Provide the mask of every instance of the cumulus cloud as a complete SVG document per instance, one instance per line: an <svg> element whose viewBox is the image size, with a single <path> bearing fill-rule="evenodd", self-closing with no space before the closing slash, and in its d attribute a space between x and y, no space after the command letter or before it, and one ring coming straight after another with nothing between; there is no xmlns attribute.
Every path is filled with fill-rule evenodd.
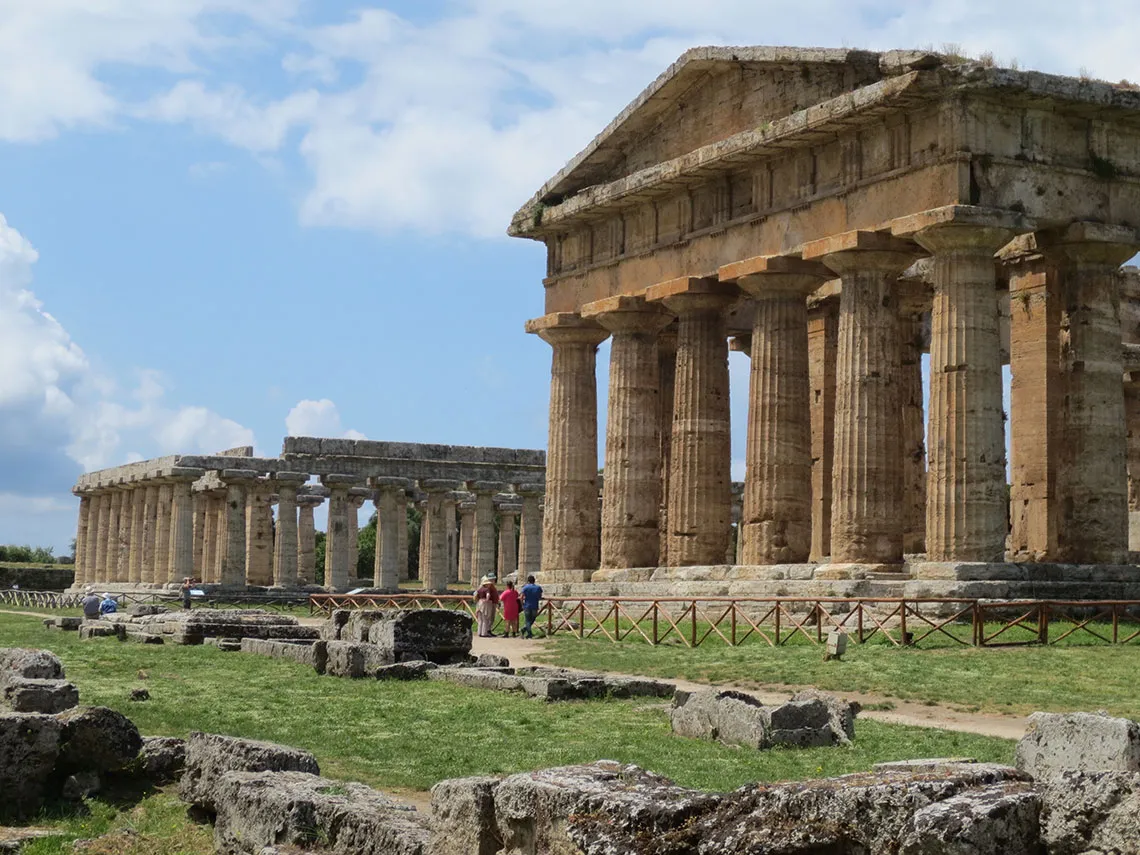
<svg viewBox="0 0 1140 855"><path fill-rule="evenodd" d="M285 419L287 436L304 436L334 438L361 439L367 438L364 434L353 429L346 430L342 427L341 418L336 404L329 399L313 400L306 399L301 401L290 410Z"/></svg>
<svg viewBox="0 0 1140 855"><path fill-rule="evenodd" d="M0 214L0 373L0 471L4 476L3 492L29 498L28 510L52 510L80 472L165 453L215 450L254 442L252 431L201 406L172 406L166 401L167 385L159 371L141 369L126 388L95 371L85 353L31 291L32 269L39 256L31 243Z"/></svg>

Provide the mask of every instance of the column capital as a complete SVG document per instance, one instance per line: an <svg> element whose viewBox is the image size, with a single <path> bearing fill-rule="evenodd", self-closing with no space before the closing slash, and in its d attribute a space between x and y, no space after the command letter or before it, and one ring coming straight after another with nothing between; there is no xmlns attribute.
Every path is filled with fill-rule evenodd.
<svg viewBox="0 0 1140 855"><path fill-rule="evenodd" d="M483 481L470 481L466 482L468 490L478 495L494 494L502 492L510 486L503 482Z"/></svg>
<svg viewBox="0 0 1140 855"><path fill-rule="evenodd" d="M735 285L721 281L715 277L680 277L651 286L646 290L645 299L651 302L662 302L672 311L676 313L705 310L723 310L732 304L739 296L739 292Z"/></svg>
<svg viewBox="0 0 1140 855"><path fill-rule="evenodd" d="M751 333L741 333L730 337L728 346L730 351L743 353L750 357L753 337Z"/></svg>
<svg viewBox="0 0 1140 855"><path fill-rule="evenodd" d="M419 483L422 490L429 494L447 493L462 490L466 482L446 479L423 479Z"/></svg>
<svg viewBox="0 0 1140 855"><path fill-rule="evenodd" d="M962 205L949 205L898 218L891 222L891 233L894 237L916 239L919 234L936 229L952 228L1005 230L1013 234L1031 232L1035 226L1033 220L1024 214L1007 209Z"/></svg>
<svg viewBox="0 0 1140 855"><path fill-rule="evenodd" d="M753 299L782 298L791 295L806 296L817 289L824 282L835 277L834 273L821 263L790 256L757 256L719 267L718 277L721 282L732 282Z"/></svg>
<svg viewBox="0 0 1140 855"><path fill-rule="evenodd" d="M310 507L314 508L319 506L324 503L325 499L324 497L318 495L308 494L299 494L297 497L297 503L299 507Z"/></svg>
<svg viewBox="0 0 1140 855"><path fill-rule="evenodd" d="M359 476L348 474L321 474L320 479L321 483L330 490L346 491L363 483L364 479Z"/></svg>
<svg viewBox="0 0 1140 855"><path fill-rule="evenodd" d="M804 244L802 255L805 260L818 260L840 275L850 272L876 270L897 275L909 267L922 252L912 242L879 232L855 230Z"/></svg>
<svg viewBox="0 0 1140 855"><path fill-rule="evenodd" d="M411 482L407 479L398 477L388 476L376 476L368 478L368 483L373 489L383 491L406 491L409 487Z"/></svg>
<svg viewBox="0 0 1140 855"><path fill-rule="evenodd" d="M543 496L545 493L545 488L543 484L537 483L517 483L512 485L514 492L518 495L523 497L534 496ZM1140 348L1140 344L1136 347Z"/></svg>
<svg viewBox="0 0 1140 855"><path fill-rule="evenodd" d="M649 302L642 296L619 295L588 303L582 307L581 314L583 318L595 320L611 333L658 333L672 322L673 316L660 304Z"/></svg>
<svg viewBox="0 0 1140 855"><path fill-rule="evenodd" d="M306 473L298 472L279 471L279 472L272 473L270 477L271 481L283 484L298 485L308 482L310 476Z"/></svg>
<svg viewBox="0 0 1140 855"><path fill-rule="evenodd" d="M608 337L608 332L595 321L587 319L576 313L552 313L525 322L525 331L530 334L535 334L551 345L576 343L581 344L598 345Z"/></svg>
<svg viewBox="0 0 1140 855"><path fill-rule="evenodd" d="M1102 264L1115 267L1121 265L1140 250L1140 237L1134 229L1121 226L1087 222L1075 222L1063 228L1039 231L1034 234L1034 243L1037 249L1047 254L1056 254L1071 262Z"/></svg>

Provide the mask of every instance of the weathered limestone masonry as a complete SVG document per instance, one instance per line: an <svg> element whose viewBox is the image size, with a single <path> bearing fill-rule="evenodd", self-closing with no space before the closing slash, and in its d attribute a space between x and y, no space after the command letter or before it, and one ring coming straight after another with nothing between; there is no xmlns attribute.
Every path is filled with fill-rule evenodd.
<svg viewBox="0 0 1140 855"><path fill-rule="evenodd" d="M772 593L766 582L809 594L1140 596L1140 571L1129 562L1129 517L1140 520L1140 396L1131 380L1140 362L1140 287L1118 268L1140 248L1140 93L1134 87L990 67L928 52L728 47L688 50L515 214L508 233L546 244L545 314L525 326L553 347L542 579L560 593L620 592L625 583L652 583L641 592L715 595ZM752 358L744 496L737 549L732 549L727 339ZM597 486L595 351L606 335L612 338L601 528L594 505ZM1002 371L1008 360L1013 374L1012 409L1002 412ZM1012 437L1012 501L1006 500L1006 421ZM930 353L930 388L923 395L920 358Z"/></svg>
<svg viewBox="0 0 1140 855"><path fill-rule="evenodd" d="M314 584L315 508L329 500L329 522L325 558L325 588L336 590L371 586L393 592L407 576L407 506L418 484L428 496L420 577L426 589L442 591L459 576L461 538L456 515L467 501L481 510L471 535L478 556L464 572L507 576L517 573L517 560L528 573L537 571L541 547L538 505L544 492L545 454L541 451L294 437L286 437L280 458L255 458L251 447L205 456L175 455L83 475L73 490L79 496L76 589L92 583L115 590L176 586L185 578L224 588L296 588ZM375 570L370 580L357 579L357 514L367 499L374 501L378 523ZM499 515L499 545L496 551L496 507Z"/></svg>

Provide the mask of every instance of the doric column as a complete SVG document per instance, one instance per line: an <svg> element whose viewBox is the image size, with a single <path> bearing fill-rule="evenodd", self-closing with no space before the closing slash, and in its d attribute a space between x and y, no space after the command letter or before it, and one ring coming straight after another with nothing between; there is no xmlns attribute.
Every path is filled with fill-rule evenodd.
<svg viewBox="0 0 1140 855"><path fill-rule="evenodd" d="M145 487L141 485L135 485L129 493L131 506L131 521L129 542L128 579L133 584L145 582L142 565L144 552L145 494Z"/></svg>
<svg viewBox="0 0 1140 855"><path fill-rule="evenodd" d="M497 482L474 482L471 487L475 495L474 517L472 581L477 585L484 576L495 576L496 554L497 547L494 524L494 495L506 486Z"/></svg>
<svg viewBox="0 0 1140 855"><path fill-rule="evenodd" d="M677 347L677 332L675 323L658 334L658 363L659 385L658 408L659 458L659 476L660 480L658 522L658 564L665 567L670 564L668 552L669 533L667 504L669 492L668 488L671 463L672 429Z"/></svg>
<svg viewBox="0 0 1140 855"><path fill-rule="evenodd" d="M227 534L229 509L228 502L228 488L224 487L217 491L214 508L215 514L215 530L216 538L212 576L213 581L220 584L228 548Z"/></svg>
<svg viewBox="0 0 1140 855"><path fill-rule="evenodd" d="M155 581L155 545L157 534L158 502L159 487L157 483L148 482L142 488L144 509L143 513L141 555L141 578L144 583L150 584Z"/></svg>
<svg viewBox="0 0 1140 855"><path fill-rule="evenodd" d="M298 541L298 488L309 479L307 474L295 472L277 472L271 477L278 496L277 520L274 535L273 578L273 586L293 588L299 584L298 560L299 556Z"/></svg>
<svg viewBox="0 0 1140 855"><path fill-rule="evenodd" d="M648 288L647 299L662 302L678 317L678 345L675 380L668 504L669 562L672 566L713 565L723 563L730 529L730 439L727 335L724 312L737 299L737 288L710 278L685 277Z"/></svg>
<svg viewBox="0 0 1140 855"><path fill-rule="evenodd" d="M155 581L180 584L182 580L194 577L194 565L193 561L194 543L193 531L194 515L192 488L192 482L203 474L201 470L178 474L172 486L172 502L169 569L167 579Z"/></svg>
<svg viewBox="0 0 1140 855"><path fill-rule="evenodd" d="M88 519L87 537L81 542L84 553L84 576L83 580L84 584L98 581L98 561L99 521L103 505L103 494L94 491L90 496L91 501Z"/></svg>
<svg viewBox="0 0 1140 855"><path fill-rule="evenodd" d="M116 579L120 582L131 583L130 568L131 544L131 534L133 519L133 502L137 492L133 485L121 487L122 496L119 519L118 538L118 547L116 569Z"/></svg>
<svg viewBox="0 0 1140 855"><path fill-rule="evenodd" d="M154 568L152 581L164 584L170 577L171 518L172 514L173 490L171 483L164 481L159 483L156 495L156 518L154 552Z"/></svg>
<svg viewBox="0 0 1140 855"><path fill-rule="evenodd" d="M443 510L446 527L446 535L448 547L447 566L447 572L446 576L448 584L457 583L459 578L458 573L459 550L457 516L457 508L459 499L463 494L454 490L446 496Z"/></svg>
<svg viewBox="0 0 1140 855"><path fill-rule="evenodd" d="M203 494L205 507L204 523L202 529L202 561L200 574L202 582L215 583L219 581L218 570L218 548L219 512L224 506L224 498L218 496L212 491Z"/></svg>
<svg viewBox="0 0 1140 855"><path fill-rule="evenodd" d="M109 581L113 578L111 574L111 567L109 563L109 553L111 542L110 534L114 501L114 491L102 490L101 495L97 539L96 577L100 582Z"/></svg>
<svg viewBox="0 0 1140 855"><path fill-rule="evenodd" d="M1129 551L1140 551L1140 372L1125 373L1124 393L1127 442L1128 496L1129 522Z"/></svg>
<svg viewBox="0 0 1140 855"><path fill-rule="evenodd" d="M599 325L570 313L555 313L527 322L527 332L537 334L552 346L552 367L546 477L546 511L544 523L542 566L544 571L580 570L586 579L599 565L599 530L597 466L597 429L596 350L607 334Z"/></svg>
<svg viewBox="0 0 1140 855"><path fill-rule="evenodd" d="M522 497L520 523L518 570L520 580L525 580L528 576L537 574L540 569L542 537L541 504L544 491L541 485L519 484L515 491Z"/></svg>
<svg viewBox="0 0 1140 855"><path fill-rule="evenodd" d="M246 470L223 470L221 476L226 485L225 513L223 534L224 540L224 549L222 553L219 580L221 585L234 588L246 586L246 520L247 490L257 478L257 473Z"/></svg>
<svg viewBox="0 0 1140 855"><path fill-rule="evenodd" d="M193 546L192 551L193 571L192 575L202 580L206 580L206 572L204 562L204 531L206 526L207 494L201 490L194 492L192 497L193 511Z"/></svg>
<svg viewBox="0 0 1140 855"><path fill-rule="evenodd" d="M415 502L417 509L420 513L420 525L417 560L418 580L423 583L428 562L429 545L431 540L429 528L431 520L429 519L426 499Z"/></svg>
<svg viewBox="0 0 1140 855"><path fill-rule="evenodd" d="M1128 513L1127 452L1123 388L1122 339L1119 311L1119 266L1137 251L1138 237L1132 229L1082 222L1058 232L1037 234L1037 242L1054 260L1061 280L1062 310L1061 370L1064 378L1065 404L1062 408L1061 447L1066 453L1063 473L1064 497L1060 511L1058 542L1062 560L1075 563L1126 563L1128 556Z"/></svg>
<svg viewBox="0 0 1140 855"><path fill-rule="evenodd" d="M79 504L73 566L74 570L73 586L77 587L85 583L86 559L86 545L89 531L92 500L90 495L77 493L79 500Z"/></svg>
<svg viewBox="0 0 1140 855"><path fill-rule="evenodd" d="M349 581L365 577L359 570L359 510L371 495L371 490L358 487L350 490L348 498L347 520L348 526L347 542L348 556Z"/></svg>
<svg viewBox="0 0 1140 855"><path fill-rule="evenodd" d="M809 370L812 388L811 399L812 455L812 545L809 557L811 561L822 561L831 554L831 523L837 354L838 338L839 298L837 293L816 295L808 301L808 330Z"/></svg>
<svg viewBox="0 0 1140 855"><path fill-rule="evenodd" d="M661 305L648 303L641 297L616 296L585 305L581 316L595 320L612 334L601 528L601 567L610 568L657 567L659 554L660 446L658 413L659 379L658 335L673 319Z"/></svg>
<svg viewBox="0 0 1140 855"><path fill-rule="evenodd" d="M298 500L298 521L296 545L297 555L298 583L303 586L315 584L315 533L314 512L316 507L323 503L323 497L315 495L299 495Z"/></svg>
<svg viewBox="0 0 1140 855"><path fill-rule="evenodd" d="M269 485L266 481L259 479L250 483L246 492L246 519L245 523L246 545L246 581L247 585L270 586L273 580L272 565L273 550L272 537L272 513L269 500Z"/></svg>
<svg viewBox="0 0 1140 855"><path fill-rule="evenodd" d="M120 581L117 576L118 563L120 551L119 530L124 494L122 488L114 487L110 495L110 503L107 524L105 555L105 580L111 582Z"/></svg>
<svg viewBox="0 0 1140 855"><path fill-rule="evenodd" d="M459 552L458 581L462 583L472 583L473 551L475 516L475 504L473 500L462 502L458 505L459 517Z"/></svg>
<svg viewBox="0 0 1140 855"><path fill-rule="evenodd" d="M399 501L401 520L397 534L398 540L398 552L399 582L410 580L409 539L408 506L406 490L404 496Z"/></svg>
<svg viewBox="0 0 1140 855"><path fill-rule="evenodd" d="M745 480L737 564L750 565L807 562L811 545L811 434L807 315L806 297L833 275L822 265L793 258L760 256L720 268L719 279L736 283L754 303Z"/></svg>
<svg viewBox="0 0 1140 855"><path fill-rule="evenodd" d="M437 479L428 479L421 482L421 487L427 494L425 517L427 536L427 543L424 552L425 566L421 566L420 578L425 592L446 592L449 560L448 529L446 518L448 508L455 509L448 494L463 487L463 482Z"/></svg>
<svg viewBox="0 0 1140 855"><path fill-rule="evenodd" d="M925 402L921 361L925 343L926 316L931 304L930 290L926 280L930 273L930 266L925 258L911 267L899 281L900 427L900 452L902 460L902 497L904 521L904 554L925 553L927 473Z"/></svg>
<svg viewBox="0 0 1140 855"><path fill-rule="evenodd" d="M323 484L330 489L328 520L325 548L325 587L331 590L347 590L349 586L350 562L349 539L350 535L348 515L355 510L350 508L348 490L359 481L354 475L326 475L321 478Z"/></svg>
<svg viewBox="0 0 1140 855"><path fill-rule="evenodd" d="M501 584L513 575L517 575L518 569L516 535L517 527L517 517L522 505L504 502L499 504L499 532L497 558L498 579Z"/></svg>
<svg viewBox="0 0 1140 855"><path fill-rule="evenodd" d="M382 590L394 592L398 590L401 574L400 557L400 530L404 531L404 570L406 574L406 492L408 484L405 479L389 477L375 477L371 482L376 491L375 504L377 515L377 533L373 584Z"/></svg>
<svg viewBox="0 0 1140 855"><path fill-rule="evenodd" d="M901 482L898 325L896 282L899 274L914 261L916 253L909 244L879 233L858 231L810 243L804 247L804 258L820 260L840 275L842 281L839 318L831 538L831 558L835 563L901 564L903 554L903 522L901 502Z"/></svg>
<svg viewBox="0 0 1140 855"><path fill-rule="evenodd" d="M915 239L933 254L933 295L930 372L930 393L926 544L927 560L998 562L1004 560L1007 511L1005 492L1005 452L999 324L994 253L1013 238L1013 231L996 218L993 223L946 222L925 227L915 234Z"/></svg>

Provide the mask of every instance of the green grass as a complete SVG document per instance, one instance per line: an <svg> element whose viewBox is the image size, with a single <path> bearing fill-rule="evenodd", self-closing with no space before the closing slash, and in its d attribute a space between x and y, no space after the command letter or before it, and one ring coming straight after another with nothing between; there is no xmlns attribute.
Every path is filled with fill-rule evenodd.
<svg viewBox="0 0 1140 855"><path fill-rule="evenodd" d="M75 634L45 631L36 619L0 614L0 646L50 647L64 660L69 678L78 684L82 703L106 705L129 715L144 734L182 736L194 729L275 741L313 750L328 777L360 781L384 789L424 790L440 779L478 774L502 774L606 758L635 763L693 787L723 790L751 781L827 776L868 769L876 761L927 756L970 755L979 759L1010 762L1014 744L995 738L859 721L857 743L851 748L751 751L671 735L664 702L613 700L549 704L517 695L431 682L400 683L320 677L300 664L203 647L147 646L102 639L80 642ZM128 701L131 688L146 685L152 699L141 704Z"/></svg>
<svg viewBox="0 0 1140 855"><path fill-rule="evenodd" d="M947 704L994 712L1025 713L1036 710L1061 711L1106 709L1115 714L1140 719L1140 689L1135 676L1140 668L1140 645L1052 646L1045 647L902 649L884 644L850 645L842 661L824 662L821 646L793 645L776 648L754 642L736 647L707 643L692 649L675 644L652 646L640 641L582 640L556 635L541 660L560 665L749 687L768 685L814 685L824 690L869 692L912 701Z"/></svg>

